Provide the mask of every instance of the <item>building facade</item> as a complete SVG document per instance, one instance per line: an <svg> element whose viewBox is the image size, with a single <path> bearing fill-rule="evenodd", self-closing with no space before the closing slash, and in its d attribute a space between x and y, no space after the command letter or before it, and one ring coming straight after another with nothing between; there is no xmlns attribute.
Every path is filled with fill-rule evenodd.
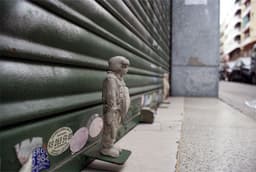
<svg viewBox="0 0 256 172"><path fill-rule="evenodd" d="M196 1L188 0L183 1L179 0L172 0L172 6L172 57L171 84L172 96L194 96L199 97L203 96L218 97L218 86L219 44L219 1L213 0L200 0Z"/></svg>
<svg viewBox="0 0 256 172"><path fill-rule="evenodd" d="M231 61L235 60L240 57L250 56L252 47L256 40L256 18L255 14L256 6L256 0L234 0L232 5L230 6L231 10L224 21L221 25L220 32L220 55L222 59L227 59L227 58Z"/></svg>

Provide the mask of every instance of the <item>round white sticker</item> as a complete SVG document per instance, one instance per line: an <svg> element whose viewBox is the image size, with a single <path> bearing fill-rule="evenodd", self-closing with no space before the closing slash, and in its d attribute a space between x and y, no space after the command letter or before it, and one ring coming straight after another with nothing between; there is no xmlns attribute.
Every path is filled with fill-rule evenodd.
<svg viewBox="0 0 256 172"><path fill-rule="evenodd" d="M88 129L85 127L81 127L83 128L78 129L75 133L71 139L70 144L70 150L73 152L71 153L75 153L79 151L86 145L88 138Z"/></svg>
<svg viewBox="0 0 256 172"><path fill-rule="evenodd" d="M141 106L144 106L144 95L142 95L141 98Z"/></svg>
<svg viewBox="0 0 256 172"><path fill-rule="evenodd" d="M69 146L70 140L72 136L72 132L71 128L67 127L64 127L60 128L53 133L48 142L47 149L49 154L53 156L57 156L61 154L67 150Z"/></svg>
<svg viewBox="0 0 256 172"><path fill-rule="evenodd" d="M145 99L144 97L145 101L144 105L147 106L151 104L152 102L152 94L148 95L145 95Z"/></svg>
<svg viewBox="0 0 256 172"><path fill-rule="evenodd" d="M89 126L89 133L90 137L94 138L98 136L102 130L103 128L103 119L101 117L97 116L98 117L95 117L92 121Z"/></svg>

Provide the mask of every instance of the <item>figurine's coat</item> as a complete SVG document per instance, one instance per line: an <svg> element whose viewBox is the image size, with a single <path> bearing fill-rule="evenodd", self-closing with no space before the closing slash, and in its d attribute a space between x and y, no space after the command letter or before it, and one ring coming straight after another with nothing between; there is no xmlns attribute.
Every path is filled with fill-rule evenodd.
<svg viewBox="0 0 256 172"><path fill-rule="evenodd" d="M102 146L101 153L108 156L115 157L119 157L120 150L114 147L114 144L117 138L117 132L120 127L120 125L124 123L130 104L129 91L122 77L127 73L128 69L129 61L125 58L121 56L114 56L109 61L109 70L106 78L103 83L102 97L103 103L104 128L103 131Z"/></svg>

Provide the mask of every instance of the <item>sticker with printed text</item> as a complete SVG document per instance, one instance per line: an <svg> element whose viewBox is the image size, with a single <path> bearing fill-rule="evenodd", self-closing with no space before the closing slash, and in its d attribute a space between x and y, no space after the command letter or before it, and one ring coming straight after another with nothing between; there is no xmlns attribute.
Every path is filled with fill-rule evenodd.
<svg viewBox="0 0 256 172"><path fill-rule="evenodd" d="M53 156L57 156L61 154L67 150L69 146L70 142L70 140L73 134L71 128L67 127L62 127L55 131L51 136L48 142L47 149L49 154Z"/></svg>
<svg viewBox="0 0 256 172"><path fill-rule="evenodd" d="M49 169L50 167L50 161L49 161L47 152L44 148L40 147L36 148L35 148L32 153L32 172L39 172L45 169Z"/></svg>

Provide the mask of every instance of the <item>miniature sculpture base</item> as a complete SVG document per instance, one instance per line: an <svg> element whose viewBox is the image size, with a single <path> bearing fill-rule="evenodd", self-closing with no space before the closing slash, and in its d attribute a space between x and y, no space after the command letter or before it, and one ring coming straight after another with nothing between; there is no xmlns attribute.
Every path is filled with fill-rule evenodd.
<svg viewBox="0 0 256 172"><path fill-rule="evenodd" d="M145 123L153 123L154 121L154 117L155 111L152 109L148 107L145 107L141 109L141 117L140 122Z"/></svg>
<svg viewBox="0 0 256 172"><path fill-rule="evenodd" d="M170 100L169 99L163 100L162 104L163 103L164 104L170 104Z"/></svg>
<svg viewBox="0 0 256 172"><path fill-rule="evenodd" d="M114 147L110 148L106 149L108 148L104 149L103 147L100 152L101 154L105 156L109 156L115 158L119 157L122 150L122 149Z"/></svg>
<svg viewBox="0 0 256 172"><path fill-rule="evenodd" d="M91 157L91 158L107 162L116 164L121 165L123 165L127 160L131 154L131 151L123 149L122 149L119 156L117 157L115 157L105 156L98 152L96 153L86 153L86 156Z"/></svg>

